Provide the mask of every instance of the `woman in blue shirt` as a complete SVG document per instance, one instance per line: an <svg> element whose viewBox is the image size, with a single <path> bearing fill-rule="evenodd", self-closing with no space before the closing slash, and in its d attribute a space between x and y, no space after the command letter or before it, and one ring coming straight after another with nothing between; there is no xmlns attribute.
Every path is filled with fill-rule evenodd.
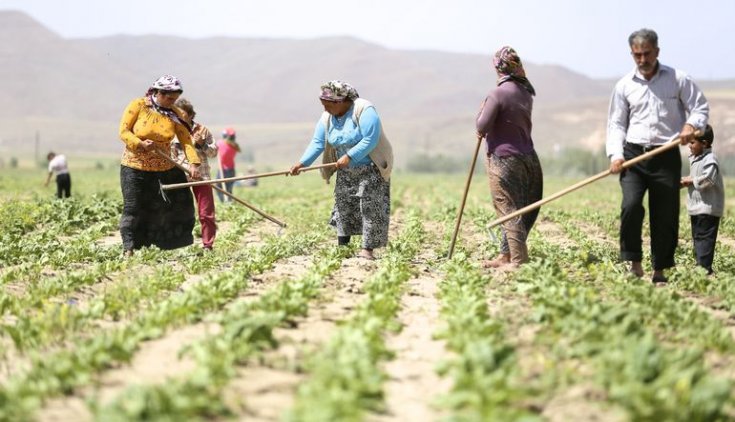
<svg viewBox="0 0 735 422"><path fill-rule="evenodd" d="M381 122L373 105L360 98L354 87L337 79L321 86L320 99L325 111L316 126L313 138L301 158L291 169L291 174L297 175L302 167L310 166L322 152L324 163L336 162L337 176L334 194L336 199L329 224L336 228L339 245L347 245L352 235L362 235L362 249L359 256L368 259L374 259L373 249L387 245L390 208L390 174L392 167L392 154L391 147L382 129ZM334 170L321 172L327 181Z"/></svg>

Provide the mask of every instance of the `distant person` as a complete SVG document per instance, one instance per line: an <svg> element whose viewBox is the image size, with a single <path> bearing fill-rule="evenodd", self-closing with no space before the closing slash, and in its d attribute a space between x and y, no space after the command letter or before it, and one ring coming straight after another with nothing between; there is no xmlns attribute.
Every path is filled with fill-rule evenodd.
<svg viewBox="0 0 735 422"><path fill-rule="evenodd" d="M334 192L335 202L329 224L336 228L338 245L348 245L353 235L362 235L362 248L358 256L367 259L374 259L373 250L387 245L390 214L390 179L393 163L392 148L383 130L380 119L373 105L359 96L355 88L345 82L334 80L321 85L319 98L325 111L317 123L313 137L301 158L290 170L291 175L298 175L301 168L311 165L316 158L323 153L323 163L336 163L336 168L323 169L322 176L328 181L336 171L336 182Z"/></svg>
<svg viewBox="0 0 735 422"><path fill-rule="evenodd" d="M67 198L71 196L71 180L65 155L59 154L52 152L47 153L48 167L48 174L44 186L48 186L51 178L54 173L56 174L57 198Z"/></svg>
<svg viewBox="0 0 735 422"><path fill-rule="evenodd" d="M247 187L254 187L258 186L258 178L254 178L250 179L247 179L243 181L243 185ZM256 174L256 170L253 166L249 166L247 169L247 175L252 175Z"/></svg>
<svg viewBox="0 0 735 422"><path fill-rule="evenodd" d="M543 172L532 140L532 112L535 89L527 78L520 58L513 48L506 46L498 50L493 57L493 65L497 75L496 85L489 93L483 103L476 119L476 128L478 136L484 138L487 146L486 167L494 207L497 215L501 217L516 211L541 199L543 190ZM526 241L539 213L539 208L501 224L502 236L499 255L493 260L484 262L482 266L493 268L506 266L517 267L529 260L528 250Z"/></svg>
<svg viewBox="0 0 735 422"><path fill-rule="evenodd" d="M698 265L704 268L710 276L714 273L712 268L719 225L724 209L725 196L723 179L717 159L712 149L714 134L711 126L707 125L703 134L691 140L689 144L690 153L689 157L690 167L690 176L681 178L681 186L688 188L687 209L690 216L695 257Z"/></svg>
<svg viewBox="0 0 735 422"><path fill-rule="evenodd" d="M232 128L228 128L223 131L222 139L217 142L217 146L219 151L219 165L218 178L229 178L235 176L235 155L241 151L236 139L236 131ZM232 194L234 182L225 182L224 187L220 185L221 188ZM231 202L231 198L218 191L217 193L221 202Z"/></svg>
<svg viewBox="0 0 735 422"><path fill-rule="evenodd" d="M709 107L705 96L690 77L682 72L658 62L659 49L657 33L649 29L642 29L632 33L627 40L636 67L616 83L609 106L606 152L611 162L609 171L619 174L623 197L620 218L620 256L623 261L631 261L630 272L639 277L643 277L642 256L642 226L645 214L643 199L648 190L648 200L653 274L651 280L658 285L668 282L663 271L675 265L674 257L678 239L680 203L681 158L679 149L670 149L624 170L622 166L625 162L661 146L678 136L682 145L689 143L694 137L695 130L704 130L708 119Z"/></svg>
<svg viewBox="0 0 735 422"><path fill-rule="evenodd" d="M208 128L198 123L193 120L196 115L193 105L186 98L179 98L174 105L184 112L183 118L192 128L191 138L201 163L199 169L201 180L210 180L210 168L208 159L216 157L218 150L212 135ZM192 187L197 204L197 209L201 228L203 249L211 251L216 235L215 205L212 185L202 185ZM183 146L177 138L172 143L172 154L178 163L184 167L189 168Z"/></svg>
<svg viewBox="0 0 735 422"><path fill-rule="evenodd" d="M193 244L194 208L192 195L190 189L167 190L165 198L160 191L160 184L187 183L187 175L165 158L160 156L157 151L169 154L171 142L175 135L182 144L185 155L190 164L190 177L198 180L200 160L191 138L191 129L185 117L185 113L173 105L183 91L181 83L175 76L165 75L154 82L143 97L130 102L123 113L120 125L120 138L125 144L121 165L120 179L123 198L123 210L120 225L124 254L129 257L135 250L145 246L155 245L162 249L173 249Z"/></svg>

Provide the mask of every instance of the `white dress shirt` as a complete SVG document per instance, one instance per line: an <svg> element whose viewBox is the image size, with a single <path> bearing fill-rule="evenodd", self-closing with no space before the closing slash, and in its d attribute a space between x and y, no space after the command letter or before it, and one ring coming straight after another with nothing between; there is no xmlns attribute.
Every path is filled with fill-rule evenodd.
<svg viewBox="0 0 735 422"><path fill-rule="evenodd" d="M687 123L700 130L704 130L708 119L709 107L705 96L689 76L683 72L659 63L659 69L651 80L647 80L635 69L618 81L613 91L609 107L606 152L611 161L623 158L623 147L625 142L644 146L661 145L676 137L683 126Z"/></svg>

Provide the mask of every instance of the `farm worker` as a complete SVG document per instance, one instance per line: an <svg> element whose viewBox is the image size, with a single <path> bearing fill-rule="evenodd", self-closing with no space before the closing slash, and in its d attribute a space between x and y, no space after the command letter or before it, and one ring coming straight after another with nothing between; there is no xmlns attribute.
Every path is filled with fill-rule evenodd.
<svg viewBox="0 0 735 422"><path fill-rule="evenodd" d="M513 48L506 46L498 50L493 57L493 65L497 75L496 85L488 94L482 104L476 119L477 136L486 139L486 156L485 163L494 207L497 215L501 217L524 207L541 199L543 188L543 172L532 140L532 113L534 88L526 76L521 59ZM484 267L496 268L508 265L515 267L528 261L529 257L526 241L539 213L537 209L502 224L501 229L502 235L499 255L494 259L483 263Z"/></svg>
<svg viewBox="0 0 735 422"><path fill-rule="evenodd" d="M707 125L703 134L691 140L689 146L690 175L681 179L681 187L688 187L687 209L690 216L695 257L698 265L704 268L710 276L714 273L712 267L719 225L724 209L725 196L723 179L717 159L712 149L714 134L711 126Z"/></svg>
<svg viewBox="0 0 735 422"><path fill-rule="evenodd" d="M657 33L649 29L640 29L629 36L628 40L635 68L617 82L612 93L609 107L606 152L611 162L610 171L619 174L622 196L620 220L620 254L622 261L631 261L630 272L639 277L643 277L642 256L642 225L645 214L643 198L647 190L651 239L652 283L659 284L667 282L663 270L675 266L674 257L678 239L680 198L681 158L679 149L671 149L627 169L622 169L623 163L660 146L679 135L682 145L692 141L696 129L703 130L707 124L709 108L706 98L690 77L682 72L658 62L659 49Z"/></svg>
<svg viewBox="0 0 735 422"><path fill-rule="evenodd" d="M44 186L48 186L51 178L54 173L56 174L57 198L62 198L62 195L67 198L71 196L71 180L66 159L64 155L60 154L56 154L50 151L47 155L47 159L49 163L48 168L48 174Z"/></svg>
<svg viewBox="0 0 735 422"><path fill-rule="evenodd" d="M159 156L155 149L167 153L170 149L170 143L175 136L179 139L190 166L190 177L198 180L200 160L191 138L191 128L187 122L183 111L173 105L183 91L181 83L175 76L165 75L154 82L143 97L132 100L123 113L120 125L120 137L125 145L121 162L120 180L123 198L123 209L120 228L125 256L131 256L134 250L146 246L155 245L162 249L173 249L193 244L194 210L192 195L188 188L167 192L165 199L160 192L160 184L186 183L188 176L163 157Z"/></svg>
<svg viewBox="0 0 735 422"><path fill-rule="evenodd" d="M241 150L236 140L236 131L232 128L226 128L222 134L222 139L217 142L217 146L219 150L219 169L217 177L220 178L227 178L235 176L235 157ZM225 189L228 193L232 193L234 182L226 182L224 187L220 185L221 188ZM221 202L231 202L231 198L218 191L217 194Z"/></svg>
<svg viewBox="0 0 735 422"><path fill-rule="evenodd" d="M211 133L208 128L193 120L196 115L193 105L186 98L179 98L174 105L184 113L183 117L192 129L191 136L194 147L201 162L199 169L201 180L210 180L210 168L208 159L217 156L218 149ZM215 206L212 185L202 185L192 187L197 206L198 214L201 227L202 245L205 250L211 250L216 236ZM177 137L171 145L172 156L183 167L188 168L185 152L181 143Z"/></svg>
<svg viewBox="0 0 735 422"><path fill-rule="evenodd" d="M390 180L393 164L392 148L382 127L381 121L375 108L369 101L360 98L355 88L346 82L334 80L320 86L319 98L324 110L316 126L312 139L300 159L290 170L292 175L299 174L300 169L311 164L323 152L323 163L336 163L336 168L322 169L322 177L328 182L336 170L335 200L329 224L336 228L338 245L347 245L353 235L362 235L362 247L358 256L367 259L374 259L373 250L387 245L390 214Z"/></svg>

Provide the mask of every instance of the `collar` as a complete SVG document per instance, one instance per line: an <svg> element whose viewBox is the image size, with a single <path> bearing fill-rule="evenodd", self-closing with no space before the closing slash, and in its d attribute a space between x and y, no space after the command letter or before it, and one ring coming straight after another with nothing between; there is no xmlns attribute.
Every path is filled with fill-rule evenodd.
<svg viewBox="0 0 735 422"><path fill-rule="evenodd" d="M708 147L710 148L705 148L701 154L697 156L695 156L691 154L689 154L689 157L694 161L698 161L702 159L708 155L712 153L712 147Z"/></svg>
<svg viewBox="0 0 735 422"><path fill-rule="evenodd" d="M662 73L666 72L670 69L659 61L657 61L658 68L656 72L652 78L648 81L640 72L636 66L631 73L631 78L635 80L645 81L650 83L659 77Z"/></svg>

